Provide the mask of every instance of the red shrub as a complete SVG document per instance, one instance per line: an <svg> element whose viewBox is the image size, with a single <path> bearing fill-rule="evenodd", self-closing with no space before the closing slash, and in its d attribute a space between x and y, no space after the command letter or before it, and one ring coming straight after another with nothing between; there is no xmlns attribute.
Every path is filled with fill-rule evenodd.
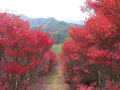
<svg viewBox="0 0 120 90"><path fill-rule="evenodd" d="M81 27L71 27L72 31L70 33L72 39L64 43L61 56L61 62L63 66L63 70L65 77L69 77L64 79L67 81L76 88L80 85L83 84L85 84L89 86L93 83L96 82L100 87L104 87L107 75L108 76L109 76L111 80L120 82L119 81L120 71L119 72L120 64L120 44L119 46L120 40L120 11L120 0L87 0L88 7L94 9L95 15L89 18L86 23L85 26Z"/></svg>
<svg viewBox="0 0 120 90"><path fill-rule="evenodd" d="M0 13L0 77L5 79L0 81L1 85L0 84L1 90L4 86L4 88L8 88L8 87L13 90L24 90L23 87L26 88L31 84L37 79L38 79L38 75L42 72L46 72L46 66L51 67L55 65L56 63L56 57L55 55L50 49L54 42L53 38L51 41L49 38L50 35L48 33L44 33L39 30L40 29L35 30L31 30L28 22L20 19L18 16L10 15L6 13ZM4 82L7 81L7 83ZM47 53L48 55L45 54ZM49 71L52 69L48 70ZM46 75L45 73L44 75Z"/></svg>

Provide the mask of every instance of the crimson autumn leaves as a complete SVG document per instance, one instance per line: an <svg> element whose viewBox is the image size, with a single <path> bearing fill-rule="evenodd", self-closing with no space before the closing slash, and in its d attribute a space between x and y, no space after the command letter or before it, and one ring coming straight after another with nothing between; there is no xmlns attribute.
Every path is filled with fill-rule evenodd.
<svg viewBox="0 0 120 90"><path fill-rule="evenodd" d="M100 90L105 89L116 90L120 90L119 84L120 80L120 0L87 0L87 7L94 10L95 15L91 16L90 17L86 22L85 26L81 27L71 27L72 31L70 33L71 40L65 42L63 46L63 50L62 52L61 59L64 75L66 78L66 82L70 84L76 90L96 90L97 87Z"/></svg>
<svg viewBox="0 0 120 90"><path fill-rule="evenodd" d="M56 55L54 54L50 48L51 48L54 42L54 39L50 40L49 37L50 36L48 33L44 33L39 30L31 30L29 25L28 22L22 20L18 17L13 15L10 15L6 13L0 13L0 71L1 69L0 78L0 90L23 90L27 88L27 87L35 82L35 80L39 78L38 76L40 76L47 75L57 63Z"/></svg>
<svg viewBox="0 0 120 90"><path fill-rule="evenodd" d="M112 90L119 90L120 80L120 38L120 0L87 0L87 7L94 10L95 15L91 16L86 22L84 26L80 27L81 26L72 26L71 28L70 35L71 39L64 42L60 58L63 74L65 78L65 82L69 84L75 90L96 90L96 88L101 90L105 88ZM39 28L35 30L31 30L28 22L20 19L19 17L5 13L0 13L0 83L0 90L26 90L28 86L32 85L40 76L44 76L48 74L55 66L57 62L56 56L51 49L55 39L50 40L49 37L50 36L48 33L44 33L39 30Z"/></svg>

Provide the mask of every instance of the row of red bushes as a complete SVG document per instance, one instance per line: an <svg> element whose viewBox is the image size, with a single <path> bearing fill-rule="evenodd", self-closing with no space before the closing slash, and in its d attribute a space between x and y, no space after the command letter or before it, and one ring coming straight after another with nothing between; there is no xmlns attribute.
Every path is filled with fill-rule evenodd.
<svg viewBox="0 0 120 90"><path fill-rule="evenodd" d="M27 87L35 82L40 76L47 75L50 70L55 66L57 62L56 55L52 52L51 48L54 42L54 39L50 40L49 37L50 36L48 33L44 33L40 31L40 28L39 28L35 30L31 30L30 27L29 22L21 19L18 16L12 15L5 13L0 13L0 90L26 90Z"/></svg>
<svg viewBox="0 0 120 90"><path fill-rule="evenodd" d="M83 9L94 11L95 14L88 19L83 27L78 26L78 27L75 26L71 27L72 31L71 30L70 35L71 39L65 42L63 46L61 57L61 61L66 82L70 84L75 90L95 90L95 88L101 88L98 90L102 90L102 88L108 88L111 90L120 90L119 84L120 80L120 0L86 0L87 2L87 8Z"/></svg>

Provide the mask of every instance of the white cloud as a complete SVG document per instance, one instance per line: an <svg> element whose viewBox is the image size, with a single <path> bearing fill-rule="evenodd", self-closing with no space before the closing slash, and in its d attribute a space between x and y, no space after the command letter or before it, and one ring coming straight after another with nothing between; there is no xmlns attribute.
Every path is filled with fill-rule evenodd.
<svg viewBox="0 0 120 90"><path fill-rule="evenodd" d="M0 9L5 10L9 10L17 13L24 14L28 16L33 18L38 17L54 17L60 20L63 19L78 20L82 20L85 16L80 10L80 5L82 5L85 0L0 0Z"/></svg>

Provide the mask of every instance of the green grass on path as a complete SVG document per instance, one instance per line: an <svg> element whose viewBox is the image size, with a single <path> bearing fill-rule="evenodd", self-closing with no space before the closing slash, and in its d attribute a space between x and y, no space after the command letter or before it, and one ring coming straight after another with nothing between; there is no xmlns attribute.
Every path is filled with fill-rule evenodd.
<svg viewBox="0 0 120 90"><path fill-rule="evenodd" d="M56 69L52 72L51 73L49 76L44 77L44 81L46 82L42 83L42 84L38 82L39 83L34 84L31 89L32 90L70 90L69 85L64 82L64 79L62 73L60 64L59 63L56 67Z"/></svg>

